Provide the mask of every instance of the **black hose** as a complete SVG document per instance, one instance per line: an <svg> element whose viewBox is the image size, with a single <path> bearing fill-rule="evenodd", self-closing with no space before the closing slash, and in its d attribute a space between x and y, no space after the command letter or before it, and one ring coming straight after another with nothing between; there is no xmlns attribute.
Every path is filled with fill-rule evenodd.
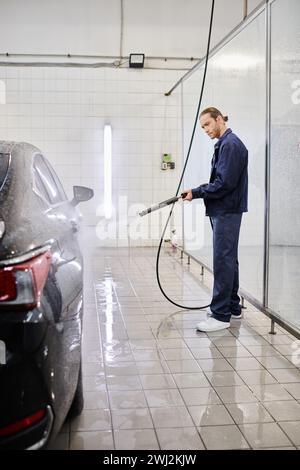
<svg viewBox="0 0 300 470"><path fill-rule="evenodd" d="M199 99L197 111L195 121L187 155L180 179L177 189L175 197L177 197L180 189L190 155L196 129L204 91L207 71L209 55L211 38L212 29L214 12L215 0L212 0L211 12L207 48L206 57L203 77L201 91ZM165 298L171 303L176 306L186 310L199 310L207 308L211 305L207 305L198 307L187 307L179 304L170 299L163 289L160 282L159 271L159 262L161 249L167 227L174 209L175 201L172 206L168 217L161 237L157 254L156 263L156 275L158 284L161 291Z"/></svg>

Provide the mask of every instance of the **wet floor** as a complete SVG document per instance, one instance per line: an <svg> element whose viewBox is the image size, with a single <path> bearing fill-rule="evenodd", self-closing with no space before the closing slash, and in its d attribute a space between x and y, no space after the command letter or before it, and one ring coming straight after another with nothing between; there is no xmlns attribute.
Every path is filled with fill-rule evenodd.
<svg viewBox="0 0 300 470"><path fill-rule="evenodd" d="M83 330L83 369L85 406L81 416L65 424L52 447L56 449L161 449L165 450L178 449L297 449L300 444L300 347L295 338L278 326L276 336L269 335L271 321L247 302L243 320L233 320L231 329L207 334L196 332L195 324L206 317L207 311L183 311L168 302L159 291L155 275L156 248L89 248L85 255L85 306ZM194 262L189 266L186 259L181 260L179 254L166 247L161 264L161 280L168 295L177 302L190 307L209 304L213 277L207 272L201 277L201 267Z"/></svg>

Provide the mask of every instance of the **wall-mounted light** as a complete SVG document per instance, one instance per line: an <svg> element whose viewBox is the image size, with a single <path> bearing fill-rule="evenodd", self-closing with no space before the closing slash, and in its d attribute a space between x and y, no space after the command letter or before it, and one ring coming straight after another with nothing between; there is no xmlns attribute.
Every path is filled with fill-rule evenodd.
<svg viewBox="0 0 300 470"><path fill-rule="evenodd" d="M106 219L110 219L112 215L112 130L110 125L105 125L104 128L104 214Z"/></svg>
<svg viewBox="0 0 300 470"><path fill-rule="evenodd" d="M132 68L142 68L144 67L144 63L145 55L143 54L136 53L134 54L130 54L129 59L129 67Z"/></svg>

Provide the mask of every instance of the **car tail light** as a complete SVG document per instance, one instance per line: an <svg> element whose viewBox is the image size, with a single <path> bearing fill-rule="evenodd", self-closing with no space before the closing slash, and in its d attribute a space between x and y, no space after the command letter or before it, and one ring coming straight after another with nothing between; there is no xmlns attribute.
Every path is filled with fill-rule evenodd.
<svg viewBox="0 0 300 470"><path fill-rule="evenodd" d="M0 273L0 301L10 301L15 299L17 295L16 284L14 273L10 270L1 270Z"/></svg>
<svg viewBox="0 0 300 470"><path fill-rule="evenodd" d="M9 425L2 428L0 428L0 437L5 437L10 435L15 434L31 426L44 418L46 411L45 409L42 409L31 415L23 419Z"/></svg>
<svg viewBox="0 0 300 470"><path fill-rule="evenodd" d="M0 268L0 308L10 306L16 308L20 308L20 307L29 309L34 308L39 305L42 292L47 279L51 262L51 254L49 251L19 264L17 264Z"/></svg>

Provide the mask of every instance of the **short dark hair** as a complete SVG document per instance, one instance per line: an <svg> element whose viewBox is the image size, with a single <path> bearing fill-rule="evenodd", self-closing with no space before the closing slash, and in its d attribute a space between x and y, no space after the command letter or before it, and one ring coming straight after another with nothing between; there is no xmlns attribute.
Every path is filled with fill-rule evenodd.
<svg viewBox="0 0 300 470"><path fill-rule="evenodd" d="M203 110L200 115L200 119L203 115L208 114L210 114L211 117L215 119L217 119L218 116L221 116L226 123L229 119L228 116L224 116L217 108L213 107L210 107Z"/></svg>

